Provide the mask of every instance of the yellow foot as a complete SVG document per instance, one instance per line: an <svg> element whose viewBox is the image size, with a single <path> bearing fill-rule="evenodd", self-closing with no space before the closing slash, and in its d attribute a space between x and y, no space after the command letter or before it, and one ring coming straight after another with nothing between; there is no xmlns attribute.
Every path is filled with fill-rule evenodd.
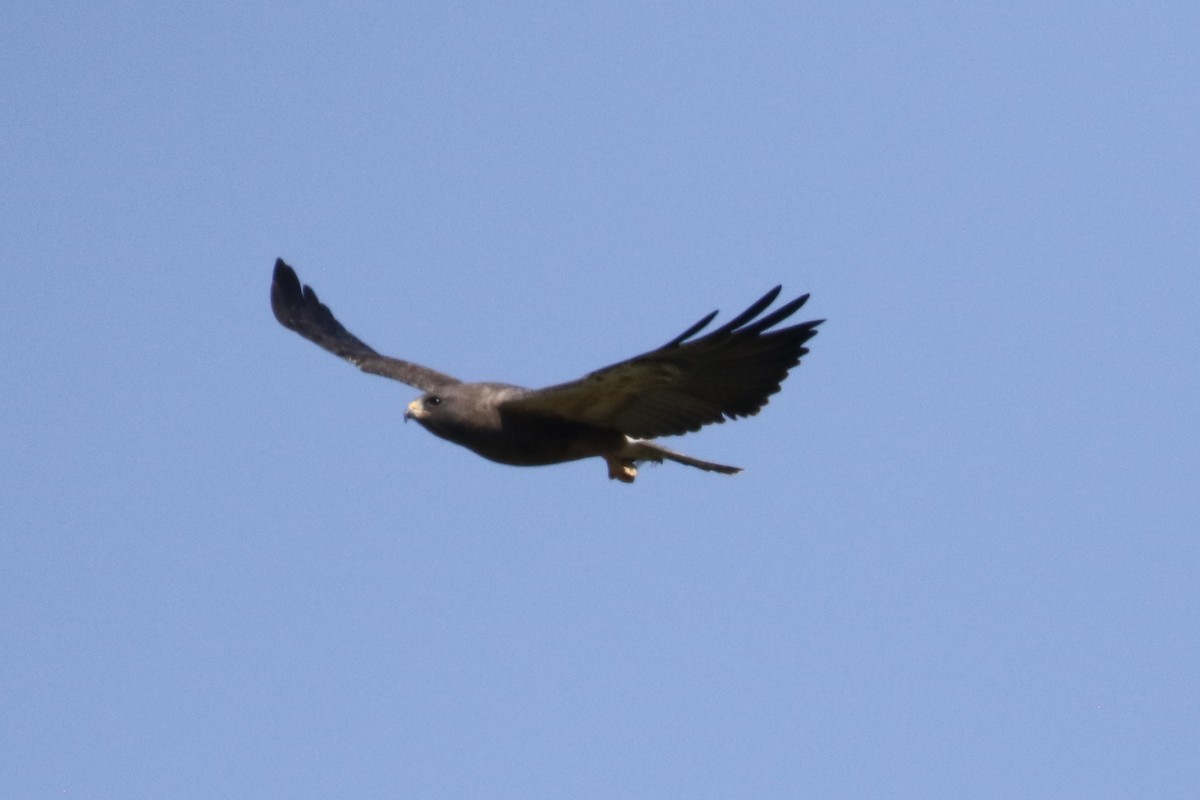
<svg viewBox="0 0 1200 800"><path fill-rule="evenodd" d="M615 479L625 483L633 483L637 475L637 470L634 461L607 456L605 457L608 467L608 475L610 479Z"/></svg>

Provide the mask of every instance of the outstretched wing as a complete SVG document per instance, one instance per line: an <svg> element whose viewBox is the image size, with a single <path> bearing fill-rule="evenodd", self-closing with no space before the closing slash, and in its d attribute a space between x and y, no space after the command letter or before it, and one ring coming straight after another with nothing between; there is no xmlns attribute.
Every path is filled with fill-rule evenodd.
<svg viewBox="0 0 1200 800"><path fill-rule="evenodd" d="M699 338L693 338L717 316L715 310L662 347L591 373L579 380L531 392L503 404L506 411L558 417L618 430L633 437L648 438L692 432L704 425L756 414L780 388L782 380L809 350L804 346L824 319L771 330L794 313L809 299L807 293L760 317L775 300L782 289L777 286L731 321Z"/></svg>
<svg viewBox="0 0 1200 800"><path fill-rule="evenodd" d="M294 270L281 259L276 259L271 290L271 304L275 316L282 325L367 372L396 380L427 392L461 382L453 377L413 363L381 355L349 332L336 319L328 307L321 303L312 288L306 285L302 286Z"/></svg>

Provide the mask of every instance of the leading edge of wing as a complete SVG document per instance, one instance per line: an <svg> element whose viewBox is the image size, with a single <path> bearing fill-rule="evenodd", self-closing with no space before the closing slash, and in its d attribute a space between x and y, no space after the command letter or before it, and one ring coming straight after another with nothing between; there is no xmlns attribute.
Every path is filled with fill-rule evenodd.
<svg viewBox="0 0 1200 800"><path fill-rule="evenodd" d="M321 302L312 287L301 283L295 271L281 259L276 259L271 290L271 304L274 315L281 324L329 352L355 365L365 372L396 380L424 391L431 391L460 382L456 378L423 366L399 359L383 356L348 331L334 316L330 309Z"/></svg>

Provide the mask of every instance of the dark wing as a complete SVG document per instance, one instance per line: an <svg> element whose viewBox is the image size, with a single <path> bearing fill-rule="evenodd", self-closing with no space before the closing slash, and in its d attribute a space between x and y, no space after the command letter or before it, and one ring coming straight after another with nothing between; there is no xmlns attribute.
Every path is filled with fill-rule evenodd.
<svg viewBox="0 0 1200 800"><path fill-rule="evenodd" d="M694 431L704 425L756 414L779 389L784 378L809 350L804 346L824 319L772 330L774 326L793 315L808 299L807 293L760 317L776 298L782 287L775 287L733 320L699 338L693 338L713 320L717 312L711 313L662 347L591 373L580 380L538 390L504 403L504 410L564 418L589 424L613 428L636 438L650 438Z"/></svg>
<svg viewBox="0 0 1200 800"><path fill-rule="evenodd" d="M349 332L337 321L328 307L321 303L311 286L302 286L294 270L280 259L276 260L271 291L271 304L275 316L282 325L369 373L391 378L427 392L460 382L455 378L425 367L405 361L381 355Z"/></svg>

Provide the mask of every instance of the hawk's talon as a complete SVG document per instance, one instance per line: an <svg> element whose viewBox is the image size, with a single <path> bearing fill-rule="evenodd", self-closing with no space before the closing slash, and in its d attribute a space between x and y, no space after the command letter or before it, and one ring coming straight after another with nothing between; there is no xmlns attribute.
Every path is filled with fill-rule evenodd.
<svg viewBox="0 0 1200 800"><path fill-rule="evenodd" d="M624 483L633 483L637 475L637 468L634 460L616 458L607 455L605 458L608 466L608 475L610 479L618 480Z"/></svg>

